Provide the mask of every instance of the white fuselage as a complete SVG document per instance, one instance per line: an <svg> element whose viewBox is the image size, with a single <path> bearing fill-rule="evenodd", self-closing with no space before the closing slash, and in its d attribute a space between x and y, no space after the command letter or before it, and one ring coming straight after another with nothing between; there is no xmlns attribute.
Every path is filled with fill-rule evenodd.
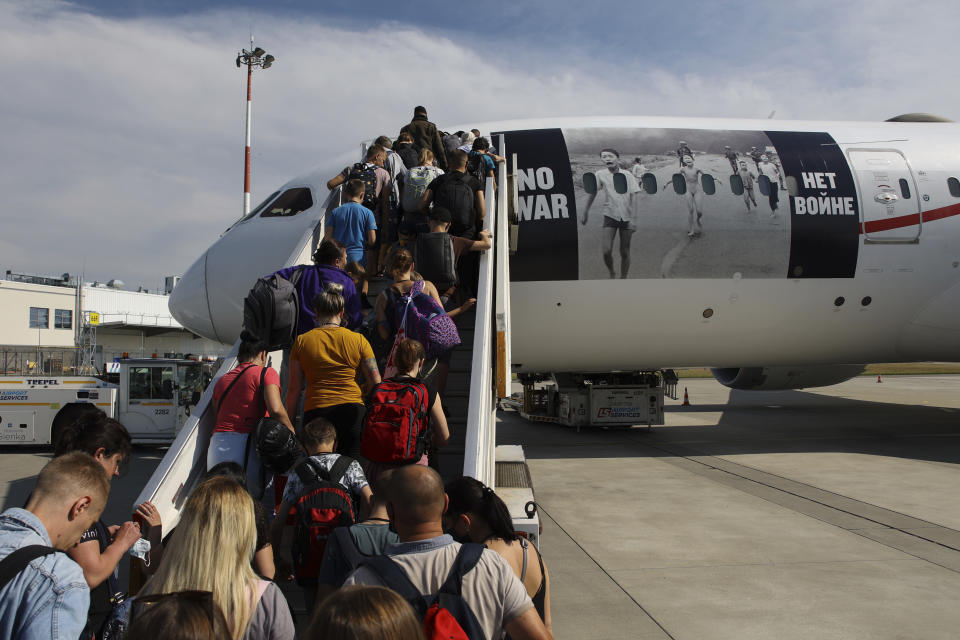
<svg viewBox="0 0 960 640"><path fill-rule="evenodd" d="M960 182L952 195L950 179L960 179L960 125L938 123L854 123L619 117L500 122L481 125L508 161L517 153L519 241L511 262L512 361L518 371L597 371L685 366L740 367L779 365L823 365L899 361L960 360ZM328 194L325 183L353 158L293 180L278 191L308 188L314 205L295 216L253 217L232 226L186 273L171 298L171 311L181 323L205 337L233 343L240 332L243 298L257 277L308 259L316 244ZM716 179L713 190L703 179L677 186L677 140L687 141L698 169ZM622 194L612 177L619 170L600 159L602 149L615 149L625 173L639 156L648 173ZM758 180L750 194L738 193L724 146L731 146ZM763 188L764 174L773 175L777 202ZM751 146L768 156L765 162L754 162Z"/></svg>

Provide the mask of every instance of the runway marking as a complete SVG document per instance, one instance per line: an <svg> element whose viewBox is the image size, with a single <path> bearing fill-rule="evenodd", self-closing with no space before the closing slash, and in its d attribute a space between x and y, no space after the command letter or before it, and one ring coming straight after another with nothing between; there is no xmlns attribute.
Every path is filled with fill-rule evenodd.
<svg viewBox="0 0 960 640"><path fill-rule="evenodd" d="M661 460L802 514L833 525L865 538L960 574L960 531L959 531L774 474L712 456L672 443L668 447L657 444L637 443L666 454Z"/></svg>
<svg viewBox="0 0 960 640"><path fill-rule="evenodd" d="M651 450L656 458L690 472L839 528L940 567L960 574L960 530L953 529L774 474L703 453L679 443L651 443L647 438L657 438L645 431L623 432L626 437L618 441L619 445ZM607 447L612 443L583 442L573 445L581 450L592 445ZM563 448L567 445L553 445Z"/></svg>

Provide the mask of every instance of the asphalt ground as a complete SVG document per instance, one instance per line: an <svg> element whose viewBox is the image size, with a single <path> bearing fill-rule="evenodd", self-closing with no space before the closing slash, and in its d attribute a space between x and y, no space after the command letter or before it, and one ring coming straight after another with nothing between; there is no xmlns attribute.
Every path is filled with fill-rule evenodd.
<svg viewBox="0 0 960 640"><path fill-rule="evenodd" d="M668 400L665 426L647 428L584 430L524 421L515 413L502 411L498 442L524 444L543 521L543 553L552 577L554 630L557 638L778 638L956 638L960 617L960 504L954 495L960 483L960 377L892 376L882 379L861 377L827 389L779 392L734 392L711 380L684 380L692 405Z"/></svg>

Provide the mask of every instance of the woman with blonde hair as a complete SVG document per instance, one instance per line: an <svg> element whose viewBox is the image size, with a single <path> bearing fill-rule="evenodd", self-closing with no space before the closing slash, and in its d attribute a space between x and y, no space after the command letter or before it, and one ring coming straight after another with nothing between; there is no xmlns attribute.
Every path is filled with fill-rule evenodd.
<svg viewBox="0 0 960 640"><path fill-rule="evenodd" d="M187 500L179 522L165 551L163 560L156 573L138 594L138 598L184 591L209 591L226 618L232 640L292 640L295 636L294 625L284 596L275 584L258 578L251 567L256 539L256 529L253 500L243 487L231 479L223 477L213 477L199 484Z"/></svg>
<svg viewBox="0 0 960 640"><path fill-rule="evenodd" d="M424 634L412 606L397 593L385 587L352 585L342 588L327 597L315 615L306 636L307 640L424 640Z"/></svg>

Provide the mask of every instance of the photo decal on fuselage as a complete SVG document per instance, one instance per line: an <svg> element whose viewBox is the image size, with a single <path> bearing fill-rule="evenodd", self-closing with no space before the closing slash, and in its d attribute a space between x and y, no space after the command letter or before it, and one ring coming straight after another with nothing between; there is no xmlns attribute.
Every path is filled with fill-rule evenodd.
<svg viewBox="0 0 960 640"><path fill-rule="evenodd" d="M578 220L580 279L627 278L696 278L739 277L750 278L783 277L788 267L790 238L790 209L783 197L785 187L783 171L774 146L763 132L662 129L564 129L570 161Z"/></svg>
<svg viewBox="0 0 960 640"><path fill-rule="evenodd" d="M825 133L651 128L582 128L508 132L508 153L518 153L518 186L519 248L510 265L513 280L554 280L657 279L853 277L858 246L858 215L855 186L847 162L831 137ZM576 262L569 259L575 243ZM815 212L806 205L819 204ZM569 174L562 159L569 160Z"/></svg>

